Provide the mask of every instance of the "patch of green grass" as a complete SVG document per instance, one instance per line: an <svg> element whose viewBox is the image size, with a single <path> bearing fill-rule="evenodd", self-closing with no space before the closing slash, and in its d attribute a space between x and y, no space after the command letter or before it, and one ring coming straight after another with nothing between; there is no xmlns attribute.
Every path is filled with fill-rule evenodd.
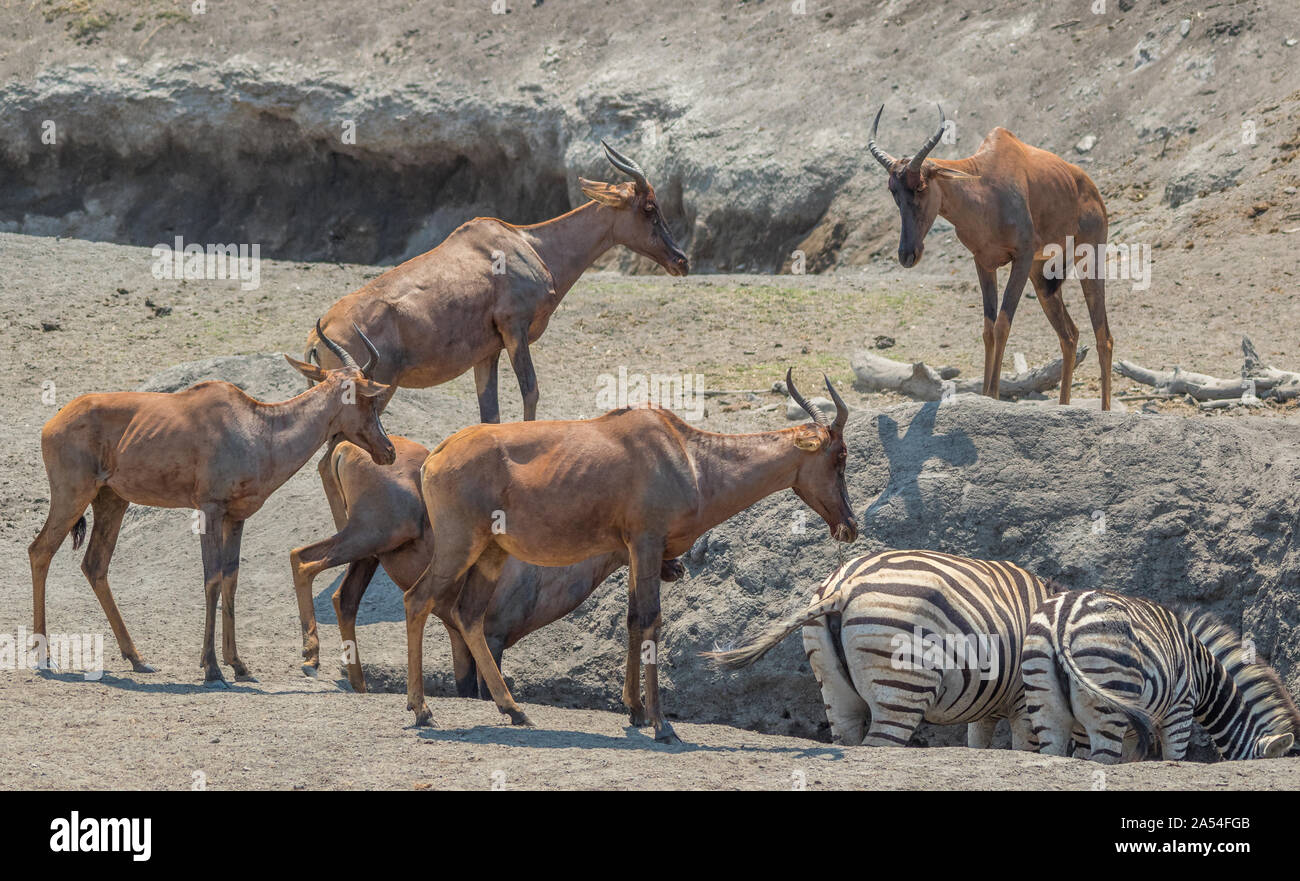
<svg viewBox="0 0 1300 881"><path fill-rule="evenodd" d="M821 376L824 372L837 386L853 381L853 375L842 354L828 353L800 354L796 352L788 356L778 355L776 360L764 360L751 362L718 364L705 362L698 366L705 374L707 388L728 389L766 389L777 379L783 379L787 370L793 368L798 384L822 390ZM779 353L785 350L774 350Z"/></svg>
<svg viewBox="0 0 1300 881"><path fill-rule="evenodd" d="M110 26L114 20L113 14L101 8L96 0L46 0L43 13L45 20L50 22L67 17L66 28L77 42L93 42L99 32Z"/></svg>
<svg viewBox="0 0 1300 881"><path fill-rule="evenodd" d="M102 0L43 0L43 17L49 22L64 19L67 30L76 42L86 44L95 42L103 31L119 20L119 16L106 8ZM139 31L157 21L158 26L191 20L191 15L180 0L136 0L134 11L137 17L132 30Z"/></svg>

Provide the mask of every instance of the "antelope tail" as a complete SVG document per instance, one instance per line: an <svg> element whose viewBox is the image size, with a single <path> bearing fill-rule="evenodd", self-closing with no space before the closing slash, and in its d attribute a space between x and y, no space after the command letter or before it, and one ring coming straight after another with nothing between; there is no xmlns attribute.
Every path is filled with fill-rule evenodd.
<svg viewBox="0 0 1300 881"><path fill-rule="evenodd" d="M713 651L699 653L715 665L725 669L740 669L751 665L780 643L795 630L826 615L840 599L838 590L830 594L796 615L772 625L760 634L756 640L743 647L726 651Z"/></svg>
<svg viewBox="0 0 1300 881"><path fill-rule="evenodd" d="M1073 680L1086 691L1107 704L1113 706L1123 714L1135 731L1138 741L1138 753L1141 758L1150 757L1157 725L1151 715L1128 698L1107 690L1092 680L1078 665L1070 653L1067 639L1062 639L1057 656Z"/></svg>
<svg viewBox="0 0 1300 881"><path fill-rule="evenodd" d="M84 541L87 530L87 521L84 513L73 526L71 532L73 542L72 547L74 551L80 548Z"/></svg>

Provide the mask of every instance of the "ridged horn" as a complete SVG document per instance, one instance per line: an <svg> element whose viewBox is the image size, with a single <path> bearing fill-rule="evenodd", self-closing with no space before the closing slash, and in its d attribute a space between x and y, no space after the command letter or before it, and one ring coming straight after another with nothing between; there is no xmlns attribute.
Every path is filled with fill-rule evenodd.
<svg viewBox="0 0 1300 881"><path fill-rule="evenodd" d="M946 122L946 118L940 106L936 104L940 114L940 123L936 132L921 148L912 158L908 167L910 172L920 172L922 164L930 151L938 144L943 134Z"/></svg>
<svg viewBox="0 0 1300 881"><path fill-rule="evenodd" d="M792 399L818 424L828 428L832 425L831 419L817 407L805 399L798 391L793 382L792 375L792 368L788 368L786 380L787 389Z"/></svg>
<svg viewBox="0 0 1300 881"><path fill-rule="evenodd" d="M875 140L878 128L878 124L884 109L884 104L882 104L877 112L868 141L868 148L872 156L884 167L887 172L891 171L893 166L897 161L894 157L877 146Z"/></svg>
<svg viewBox="0 0 1300 881"><path fill-rule="evenodd" d="M611 164L618 170L635 180L637 191L644 191L650 187L644 173L639 165L634 161L623 155L610 146L603 138L601 143Z"/></svg>

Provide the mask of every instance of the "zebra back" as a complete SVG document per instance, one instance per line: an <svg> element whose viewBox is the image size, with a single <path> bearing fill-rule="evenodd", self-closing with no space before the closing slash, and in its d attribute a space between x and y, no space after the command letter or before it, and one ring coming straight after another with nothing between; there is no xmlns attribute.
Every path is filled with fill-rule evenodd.
<svg viewBox="0 0 1300 881"><path fill-rule="evenodd" d="M1160 719L1169 708L1182 702L1191 691L1188 679L1177 672L1189 670L1189 643L1184 629L1172 611L1143 599L1097 590L1075 590L1060 594L1035 617L1037 630L1039 616L1060 670L1081 688L1123 715L1137 738L1137 754L1146 758L1152 751ZM1108 747L1092 744L1092 750L1108 751Z"/></svg>
<svg viewBox="0 0 1300 881"><path fill-rule="evenodd" d="M1011 562L982 560L923 550L893 550L859 558L845 565L834 580L823 585L821 597L841 596L841 638L834 640L843 665L849 639L870 641L878 646L857 651L878 655L879 672L864 679L886 683L916 680L912 688L933 687L928 670L949 670L956 674L935 696L931 710L942 724L972 722L1023 704L1020 656L1031 615L1053 591L1047 582ZM969 667L973 656L980 659L979 672ZM991 656L979 650L995 644L996 652ZM889 656L880 655L883 646L892 646Z"/></svg>
<svg viewBox="0 0 1300 881"><path fill-rule="evenodd" d="M1272 670L1248 663L1237 635L1215 617L1202 612L1178 612L1146 599L1096 590L1065 593L1053 602L1060 607L1050 623L1050 643L1073 681L1126 716L1139 739L1139 755L1147 755L1154 732L1187 709L1204 726L1225 759L1241 759L1275 755L1293 745L1296 710Z"/></svg>

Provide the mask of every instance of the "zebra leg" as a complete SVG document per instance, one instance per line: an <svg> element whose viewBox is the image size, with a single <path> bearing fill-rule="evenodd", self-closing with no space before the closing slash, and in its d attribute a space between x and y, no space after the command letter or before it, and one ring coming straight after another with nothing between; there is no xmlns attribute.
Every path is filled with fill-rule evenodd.
<svg viewBox="0 0 1300 881"><path fill-rule="evenodd" d="M1028 713L1026 693L1022 686L1017 693L1014 701L1005 712L1005 716L1008 720L1011 738L1011 749L1021 751L1031 751L1036 752L1038 748L1038 742L1033 730L1033 726Z"/></svg>
<svg viewBox="0 0 1300 881"><path fill-rule="evenodd" d="M1010 717L1009 721L1011 737L1011 747L1013 750L1038 752L1038 740L1034 733L1033 726L1027 712L1023 710Z"/></svg>
<svg viewBox="0 0 1300 881"><path fill-rule="evenodd" d="M981 749L987 749L991 747L998 719L991 716L967 724L967 747Z"/></svg>
<svg viewBox="0 0 1300 881"><path fill-rule="evenodd" d="M1030 737L1037 742L1038 753L1065 756L1070 754L1071 732L1075 725L1075 719L1068 699L1057 677L1049 627L1036 617L1029 627L1022 652L1022 675L1024 682L1025 708L1028 719Z"/></svg>
<svg viewBox="0 0 1300 881"><path fill-rule="evenodd" d="M1185 759L1191 735L1193 715L1193 707L1190 702L1183 702L1171 708L1162 721L1159 730L1159 740L1163 759L1177 761ZM1132 760L1127 753L1136 753L1136 737L1130 749L1129 738L1125 742L1125 760ZM1142 758L1135 755L1132 758Z"/></svg>
<svg viewBox="0 0 1300 881"><path fill-rule="evenodd" d="M844 745L855 746L862 743L868 706L858 693L842 668L830 634L824 619L817 619L803 626L802 634L805 651L821 691L833 741Z"/></svg>
<svg viewBox="0 0 1300 881"><path fill-rule="evenodd" d="M863 746L888 747L903 747L907 745L933 703L934 691L923 693L889 687L877 687L868 702L871 713L871 719L868 731L862 742Z"/></svg>
<svg viewBox="0 0 1300 881"><path fill-rule="evenodd" d="M943 678L943 670L912 666L897 667L882 660L875 666L863 665L851 671L857 691L865 695L871 712L871 722L863 746L906 746L928 711L934 707ZM865 646L858 646L857 657L863 660L874 657Z"/></svg>
<svg viewBox="0 0 1300 881"><path fill-rule="evenodd" d="M1091 747L1086 730L1075 721L1071 733L1071 738L1073 742L1073 750L1069 754L1076 758L1083 760L1089 759L1091 754Z"/></svg>
<svg viewBox="0 0 1300 881"><path fill-rule="evenodd" d="M1124 715L1100 703L1094 695L1077 686L1073 690L1073 702L1076 708L1076 716L1086 731L1090 748L1089 759L1104 764L1119 764L1123 759L1123 742L1130 725Z"/></svg>

